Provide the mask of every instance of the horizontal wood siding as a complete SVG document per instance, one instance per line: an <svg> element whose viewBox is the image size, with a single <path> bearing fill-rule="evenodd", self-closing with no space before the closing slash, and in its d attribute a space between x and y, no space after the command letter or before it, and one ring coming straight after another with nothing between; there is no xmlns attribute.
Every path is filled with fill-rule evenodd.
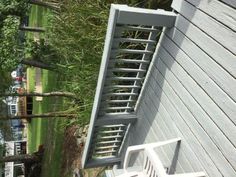
<svg viewBox="0 0 236 177"><path fill-rule="evenodd" d="M176 172L182 172L205 171L208 177L232 177L236 176L236 46L236 10L230 6L223 2L214 0L210 1L206 0L174 0L172 7L178 12L175 27L165 29L158 45L152 62L142 94L139 105L136 109L138 120L128 136L129 142L126 144L139 144L160 141L178 137L181 137L181 143L178 160L176 167ZM174 154L175 146L167 146L158 151L163 161L166 166L170 165ZM140 158L137 158L135 163L140 164Z"/></svg>

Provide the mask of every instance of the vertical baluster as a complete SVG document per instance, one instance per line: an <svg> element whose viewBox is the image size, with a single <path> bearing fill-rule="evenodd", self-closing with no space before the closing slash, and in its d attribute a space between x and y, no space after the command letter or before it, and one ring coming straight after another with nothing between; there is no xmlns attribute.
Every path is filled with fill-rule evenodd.
<svg viewBox="0 0 236 177"><path fill-rule="evenodd" d="M158 31L151 31L149 34L148 40L156 40L157 32ZM147 64L143 63L140 63L139 69L146 70L147 70ZM154 50L152 49L154 44L147 44L145 48L145 50L151 50L149 51ZM151 60L150 56L145 54L144 53L142 59L143 61L147 60ZM140 78L144 76L146 72L144 73L137 73L137 76L136 77ZM136 81L135 80L134 85L141 85L141 82L140 81ZM131 93L133 93L137 92L137 89L133 88L131 91ZM133 98L133 96L131 96L130 95L129 100L132 100ZM151 29L155 30L156 28L153 26ZM128 101L127 106L131 105L130 104Z"/></svg>
<svg viewBox="0 0 236 177"><path fill-rule="evenodd" d="M108 67L108 68L115 68L115 64L114 62L110 62L111 60L111 58L116 58L116 55L118 55L114 52L112 51L115 49L119 49L119 41L117 41L113 40L112 48L109 60ZM122 29L116 28L114 36L114 40L116 38L120 38L122 34ZM106 85L113 85L112 82L117 82L115 81L114 81L106 79L105 84ZM104 110L100 111L103 112L104 115L107 111L102 111ZM108 70L107 74L108 72L109 74L109 69ZM105 76L108 77L108 76L109 75ZM104 90L103 93L104 95ZM104 105L107 106L109 105Z"/></svg>

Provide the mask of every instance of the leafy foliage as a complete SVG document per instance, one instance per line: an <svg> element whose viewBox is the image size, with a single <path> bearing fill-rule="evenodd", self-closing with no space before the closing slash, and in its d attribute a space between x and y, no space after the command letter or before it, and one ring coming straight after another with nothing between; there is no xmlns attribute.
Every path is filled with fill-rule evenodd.
<svg viewBox="0 0 236 177"><path fill-rule="evenodd" d="M8 16L3 22L3 26L0 30L0 65L1 69L6 70L10 70L14 68L17 64L19 58L21 54L21 50L22 50L17 39L18 38L18 34L19 18L17 17L12 16Z"/></svg>
<svg viewBox="0 0 236 177"><path fill-rule="evenodd" d="M79 121L86 122L89 120L93 102L97 80L99 68L103 50L105 36L110 4L113 3L128 4L133 6L146 7L153 5L153 1L127 0L61 0L61 9L60 13L49 17L50 23L51 24L48 28L48 43L53 47L60 57L58 65L63 68L64 78L64 86L66 90L76 93L82 101L83 105L80 105L79 114ZM160 0L152 8L156 8L159 4L163 4Z"/></svg>
<svg viewBox="0 0 236 177"><path fill-rule="evenodd" d="M36 42L32 39L25 39L25 31L19 31L19 27L21 24L21 22L27 14L29 10L30 6L30 0L0 0L0 69L6 71L12 71L21 61L26 56L44 63L49 65L53 63L53 64L57 63L57 57L55 52L52 46L45 42L45 40L41 40Z"/></svg>
<svg viewBox="0 0 236 177"><path fill-rule="evenodd" d="M4 20L7 16L12 15L16 16L21 17L25 16L27 12L28 12L30 7L28 2L30 1L28 0L0 0L0 14L1 20Z"/></svg>
<svg viewBox="0 0 236 177"><path fill-rule="evenodd" d="M0 69L0 81L1 85L0 90L1 93L5 92L9 87L9 85L10 85L12 81L11 78L10 73Z"/></svg>
<svg viewBox="0 0 236 177"><path fill-rule="evenodd" d="M97 77L102 53L108 14L108 6L102 4L98 1L94 1L90 0L86 1L79 1L67 0L62 4L60 14L56 15L50 17L51 25L49 28L49 34L48 41L51 46L53 46L60 57L59 65L64 71L65 76L64 80L68 80L65 83L65 89L70 91L76 93L83 103L84 104L79 106L81 107L79 116L81 121L88 121L89 116L91 109L96 86Z"/></svg>
<svg viewBox="0 0 236 177"><path fill-rule="evenodd" d="M13 140L13 136L12 132L11 125L10 121L0 121L0 139L7 141L9 141Z"/></svg>
<svg viewBox="0 0 236 177"><path fill-rule="evenodd" d="M19 33L18 28L20 24L20 18L24 16L25 16L29 9L29 7L28 0L0 0L0 64L1 70L7 70L9 71L16 67L20 57L22 57L22 47L19 40Z"/></svg>
<svg viewBox="0 0 236 177"><path fill-rule="evenodd" d="M149 6L153 4L152 0L147 1L133 0L79 0L60 0L60 12L49 16L49 25L47 28L46 40L40 40L39 42L27 41L24 45L24 49L20 44L19 40L17 40L19 21L16 16L21 16L25 15L29 7L27 4L29 0L0 0L0 13L5 18L3 21L1 31L0 67L5 70L11 70L26 53L31 55L34 58L50 64L56 64L59 69L63 70L64 89L76 93L81 100L82 105L80 105L80 120L84 121L88 121L93 101L96 85L99 67L103 49L110 3L121 3L130 4L138 6ZM156 4L161 3L159 0ZM6 15L10 14L14 16Z"/></svg>
<svg viewBox="0 0 236 177"><path fill-rule="evenodd" d="M50 65L54 65L58 63L60 57L57 52L54 48L54 47L49 44L45 39L42 38L37 41L35 41L28 39L26 45L28 46L24 49L27 49L27 52L24 52L30 55L32 59L43 62L44 63Z"/></svg>

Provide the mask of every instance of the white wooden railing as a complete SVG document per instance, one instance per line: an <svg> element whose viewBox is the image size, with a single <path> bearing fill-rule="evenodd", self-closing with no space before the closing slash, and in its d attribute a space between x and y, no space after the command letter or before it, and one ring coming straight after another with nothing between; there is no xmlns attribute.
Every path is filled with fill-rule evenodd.
<svg viewBox="0 0 236 177"><path fill-rule="evenodd" d="M90 123L89 129L82 160L82 166L85 168L101 166L107 165L111 165L120 161L120 152L124 141L130 126L136 121L135 108L137 104L144 80L156 46L158 37L162 27L170 27L174 25L176 15L174 13L161 10L153 10L129 7L125 5L111 5L104 50L100 70L96 92Z"/></svg>

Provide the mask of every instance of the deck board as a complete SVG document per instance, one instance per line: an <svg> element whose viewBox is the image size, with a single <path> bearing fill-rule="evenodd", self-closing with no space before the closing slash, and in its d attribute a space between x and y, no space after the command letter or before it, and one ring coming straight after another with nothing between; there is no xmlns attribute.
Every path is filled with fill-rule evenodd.
<svg viewBox="0 0 236 177"><path fill-rule="evenodd" d="M168 37L175 42L178 47L188 55L190 59L192 59L200 68L206 72L209 77L223 90L234 100L232 101L236 101L236 92L235 94L236 87L236 81L234 77L233 77L229 74L219 65L200 48L183 35L184 34L180 32L175 28L167 32ZM172 50L169 51L173 53L176 55L177 53L180 55L178 50L170 51ZM167 45L164 41L163 44Z"/></svg>
<svg viewBox="0 0 236 177"><path fill-rule="evenodd" d="M203 107L207 108L206 112L216 121L223 121L218 123L223 125L219 125L219 127L226 126L222 128L224 132L227 132L229 128L232 131L225 133L232 137L232 141L236 140L236 135L231 134L236 134L235 125L236 121L234 116L236 110L233 110L236 106L235 102L212 81L207 75L207 74L202 71L183 51L178 49L173 42L168 39L163 43L167 49L162 48L160 51L160 54L164 62L167 66L173 70L176 70L178 79L182 82L185 87L191 91L191 87L195 87L196 91L201 92L195 98ZM193 92L192 95L197 95L197 93ZM233 81L230 85L234 85ZM189 86L187 85L189 82ZM207 65L210 66L212 65Z"/></svg>
<svg viewBox="0 0 236 177"><path fill-rule="evenodd" d="M149 69L136 111L138 120L131 130L128 136L129 141L126 142L126 146L133 144L140 144L174 138L181 137L181 143L178 161L176 167L176 172L205 171L208 177L231 177L236 176L236 89L236 37L235 28L236 23L235 19L236 9L220 1L210 1L204 0L200 1L188 0L174 0L173 7L178 13L174 28L165 29L158 45ZM169 146L159 151L163 161L167 165L169 164L174 151L174 146ZM136 162L142 163L138 156Z"/></svg>
<svg viewBox="0 0 236 177"><path fill-rule="evenodd" d="M232 7L228 6L217 0L207 1L209 0L185 0L188 2L193 5L198 9L202 11L208 15L212 17L221 23L235 31L236 31L236 22L234 18L232 17L236 17L236 12Z"/></svg>
<svg viewBox="0 0 236 177"><path fill-rule="evenodd" d="M167 130L168 132L170 131L166 129L165 125L161 126L160 119L160 117L157 117L155 105L150 105L151 100L150 97L148 103L145 103L144 107L143 105L144 112L145 110L146 114L143 114L142 117L145 116L150 125L150 127L152 130L155 136L158 135L157 137L160 138L155 140L157 141L163 141L170 138L174 138L174 136L168 136ZM173 146L168 145L163 148L165 155L166 156L168 160L167 161L163 161L165 162L165 166L169 166L171 163L172 158L174 154ZM183 172L183 167L179 164L177 164L177 169L175 169L179 172ZM154 137L150 137L153 142ZM192 168L189 164L188 167L188 168ZM146 113L149 113L149 114L153 116L150 116ZM188 163L187 160L186 163ZM156 121L151 121L154 120ZM149 134L148 135L149 137Z"/></svg>
<svg viewBox="0 0 236 177"><path fill-rule="evenodd" d="M185 18L181 15L177 16L176 28L185 35L186 40L190 40L196 45L201 48L201 50L205 52L210 57L223 68L224 68L226 72L229 72L235 79L236 75L236 70L235 55L233 55L230 51L226 50L225 49L224 47L205 33L199 28L192 24Z"/></svg>
<svg viewBox="0 0 236 177"><path fill-rule="evenodd" d="M230 51L234 54L236 54L236 48L233 46L236 46L236 33L226 26L220 23L216 20L203 12L184 0L175 0L173 4L172 5L173 8L186 18L193 24L198 27L203 31L210 36L220 44Z"/></svg>
<svg viewBox="0 0 236 177"><path fill-rule="evenodd" d="M184 134L187 134L187 141L191 146L191 147L200 158L199 160L204 164L208 159L208 165L214 167L214 164L218 164L220 168L227 168L227 171L232 171L232 167L227 163L227 161L218 149L214 143L204 129L199 123L196 118L204 120L204 117L194 117L189 110L183 103L181 99L182 98L190 99L187 94L187 92L183 93L180 97L174 92L178 89L179 85L176 81L171 78L173 80L167 80L172 82L171 86L168 82L163 83L163 88L159 85L156 90L156 92L159 96L161 93L161 101L174 122ZM157 72L161 80L161 73L157 71ZM183 92L181 86L179 91ZM196 105L192 108L196 110ZM220 154L216 157L215 155L216 153ZM157 75L154 76L157 78ZM175 89L174 91L173 86Z"/></svg>
<svg viewBox="0 0 236 177"><path fill-rule="evenodd" d="M171 119L167 119L166 116L162 116L163 112L159 112L158 108L157 108L159 104L156 103L160 101L156 97L154 101L151 96L155 95L153 88L150 86L147 93L146 99L150 101L145 103L145 107L142 109L146 109L147 112L151 112L150 108L155 115L154 119L152 119L146 115L145 114L145 119L149 119L150 122L152 122L152 126L157 135L158 135L160 131L164 132L165 139L162 139L162 140L174 138L175 138L182 135L180 133L174 126L173 128L174 124L169 121ZM182 144L181 149L185 149L182 151L180 151L178 160L184 162L180 164L179 162L176 167L180 166L180 168L184 169L184 171L191 171L191 169L198 169L199 164L197 165L190 162L194 162L193 160L189 161L186 156L185 153L181 153L189 150L186 148L186 144ZM173 157L173 149L171 153L171 151L167 154L171 156L169 158ZM161 106L162 108L162 105L160 105L159 110ZM178 172L182 172L182 171L178 171L177 169ZM158 112L159 114L156 113Z"/></svg>
<svg viewBox="0 0 236 177"><path fill-rule="evenodd" d="M230 6L234 8L236 8L236 1L234 0L219 0L223 2L221 3L225 3L225 4Z"/></svg>
<svg viewBox="0 0 236 177"><path fill-rule="evenodd" d="M186 106L179 108L180 115L185 113L184 111L188 109L188 113L185 118L185 119L189 119L191 115L192 119L190 120L186 120L189 125L193 131L196 127L192 124L195 123L192 121L197 121L200 125L200 126L204 128L203 130L205 130L210 138L217 144L217 148L216 146L213 146L208 150L211 151L215 148L215 150L221 149L222 150L217 152L221 153L221 151L224 151L225 156L227 156L234 165L235 163L235 158L231 156L233 155L231 154L235 154L235 149L221 130L215 124L209 117L207 113L202 109L202 105L199 104L191 94L200 94L198 98L207 98L206 95L201 95L201 91L196 88L197 84L193 85L187 84L185 83L185 88L181 83L175 76L171 71L165 68L166 66L161 59L160 61L159 59L159 65L157 66L159 71L158 75L160 75L160 73L165 76L165 80L168 81L168 82L177 94L182 103ZM206 143L206 137L202 135L202 143ZM176 104L176 106L180 106L180 102L179 104ZM186 82L189 81L189 82L192 80L185 80ZM228 133L232 136L234 136L235 135ZM187 77L187 75L186 75L182 77ZM189 87L187 91L186 87ZM173 102L176 99L172 99ZM202 133L202 130L198 132ZM215 156L214 154L211 156ZM222 160L219 161L223 161L223 158ZM196 126L198 125L197 123Z"/></svg>

